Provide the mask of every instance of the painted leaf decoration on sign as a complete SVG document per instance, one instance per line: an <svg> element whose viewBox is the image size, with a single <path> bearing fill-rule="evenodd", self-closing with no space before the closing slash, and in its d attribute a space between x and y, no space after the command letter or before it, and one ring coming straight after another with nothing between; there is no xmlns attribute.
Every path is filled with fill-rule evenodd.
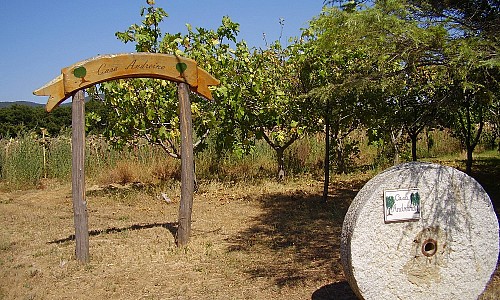
<svg viewBox="0 0 500 300"><path fill-rule="evenodd" d="M86 76L87 72L85 67L82 66L75 68L73 71L74 76L78 78L84 78Z"/></svg>
<svg viewBox="0 0 500 300"><path fill-rule="evenodd" d="M176 66L177 71L181 74L187 69L187 65L185 63L181 62L179 63L177 63Z"/></svg>

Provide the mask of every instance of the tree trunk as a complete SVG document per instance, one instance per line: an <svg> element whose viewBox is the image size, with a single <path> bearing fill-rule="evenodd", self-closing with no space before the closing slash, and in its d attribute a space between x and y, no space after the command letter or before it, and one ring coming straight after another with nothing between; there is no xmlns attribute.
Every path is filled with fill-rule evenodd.
<svg viewBox="0 0 500 300"><path fill-rule="evenodd" d="M434 144L434 141L431 135L430 134L429 130L426 130L426 136L427 152L427 156L430 157L430 153L432 148Z"/></svg>
<svg viewBox="0 0 500 300"><path fill-rule="evenodd" d="M393 165L398 165L400 162L400 154L399 141L401 137L402 133L402 129L399 129L399 132L395 133L393 129L391 132L391 138L394 149Z"/></svg>
<svg viewBox="0 0 500 300"><path fill-rule="evenodd" d="M473 152L479 141L484 125L483 110L479 107L479 127L475 133L475 135L473 131L473 122L471 114L471 108L469 104L466 108L466 112L465 119L466 124L461 125L465 128L465 144L467 153L466 168L466 174L470 175L472 171L473 159Z"/></svg>
<svg viewBox="0 0 500 300"><path fill-rule="evenodd" d="M338 174L347 174L347 169L346 158L343 156L346 155L343 150L343 139L340 139L337 135L336 148L336 158L337 162L336 163L338 168L337 173Z"/></svg>
<svg viewBox="0 0 500 300"><path fill-rule="evenodd" d="M284 179L285 177L285 172L284 153L284 149L280 147L278 148L276 148L277 159L278 165L278 180L280 181Z"/></svg>
<svg viewBox="0 0 500 300"><path fill-rule="evenodd" d="M263 128L259 129L261 130L264 139L272 149L276 151L278 167L278 180L283 180L285 177L285 172L284 153L287 148L296 141L299 137L297 134L292 135L288 141L284 144L281 147L278 143L273 143Z"/></svg>
<svg viewBox="0 0 500 300"><path fill-rule="evenodd" d="M181 139L181 197L179 211L178 227L175 239L178 246L185 246L189 241L191 230L191 218L193 201L194 185L194 161L192 135L192 123L191 108L189 96L189 86L185 83L178 83L179 112Z"/></svg>
<svg viewBox="0 0 500 300"><path fill-rule="evenodd" d="M410 134L409 134L411 141L412 160L413 161L417 161L417 140L418 134L412 134L414 133Z"/></svg>
<svg viewBox="0 0 500 300"><path fill-rule="evenodd" d="M400 162L400 157L399 146L397 144L393 144L394 148L393 165L398 165Z"/></svg>
<svg viewBox="0 0 500 300"><path fill-rule="evenodd" d="M467 146L467 156L466 165L466 169L465 173L469 175L471 174L473 161L473 152L474 148L470 146Z"/></svg>

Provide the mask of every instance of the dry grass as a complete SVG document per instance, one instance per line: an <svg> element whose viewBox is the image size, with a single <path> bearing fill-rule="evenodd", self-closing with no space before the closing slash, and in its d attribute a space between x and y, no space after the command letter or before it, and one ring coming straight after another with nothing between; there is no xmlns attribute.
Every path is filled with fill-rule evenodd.
<svg viewBox="0 0 500 300"><path fill-rule="evenodd" d="M176 248L173 235L177 222L179 186L175 184L161 188L156 186L140 186L134 189L94 189L87 194L89 217L91 263L84 265L77 263L74 256L73 221L70 186L47 183L45 190L14 191L0 194L0 299L260 299L355 299L341 272L339 245L342 220L351 200L368 178L359 176L345 180L337 180L331 187L331 200L321 204L322 182L312 180L290 181L286 183L262 182L257 185L203 183L195 196L192 239L187 248ZM491 300L500 289L500 281L497 273L488 291ZM161 191L172 197L173 203L169 204L156 198Z"/></svg>

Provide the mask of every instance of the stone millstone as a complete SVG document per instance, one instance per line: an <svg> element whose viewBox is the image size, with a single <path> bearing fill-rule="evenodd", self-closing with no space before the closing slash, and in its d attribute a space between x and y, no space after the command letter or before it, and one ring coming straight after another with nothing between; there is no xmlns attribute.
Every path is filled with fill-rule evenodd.
<svg viewBox="0 0 500 300"><path fill-rule="evenodd" d="M471 177L453 168L434 164L413 162L399 165L386 170L369 181L358 193L348 211L343 224L341 246L341 258L346 277L352 289L360 299L477 299L484 289L496 268L499 248L499 226L491 201L484 189ZM412 190L411 203L419 203L417 219L388 222L384 218L387 213L387 205L384 200L384 190ZM403 204L398 210L404 210L411 204ZM396 216L397 200L396 205L392 207Z"/></svg>

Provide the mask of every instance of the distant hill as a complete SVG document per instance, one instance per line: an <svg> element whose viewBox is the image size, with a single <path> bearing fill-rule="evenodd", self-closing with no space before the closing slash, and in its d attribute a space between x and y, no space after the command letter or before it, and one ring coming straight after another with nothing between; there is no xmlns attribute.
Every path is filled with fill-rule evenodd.
<svg viewBox="0 0 500 300"><path fill-rule="evenodd" d="M23 101L5 102L1 102L0 100L0 108L12 106L10 105L24 105L32 107L41 106L45 105L44 104L32 102L27 101Z"/></svg>
<svg viewBox="0 0 500 300"><path fill-rule="evenodd" d="M25 105L31 107L40 107L45 106L45 104L26 101L22 101L4 102L0 101L0 108L8 107L12 105ZM61 106L71 106L71 99L69 102L67 101L61 104ZM89 101L89 97L85 97L85 102L87 102Z"/></svg>

